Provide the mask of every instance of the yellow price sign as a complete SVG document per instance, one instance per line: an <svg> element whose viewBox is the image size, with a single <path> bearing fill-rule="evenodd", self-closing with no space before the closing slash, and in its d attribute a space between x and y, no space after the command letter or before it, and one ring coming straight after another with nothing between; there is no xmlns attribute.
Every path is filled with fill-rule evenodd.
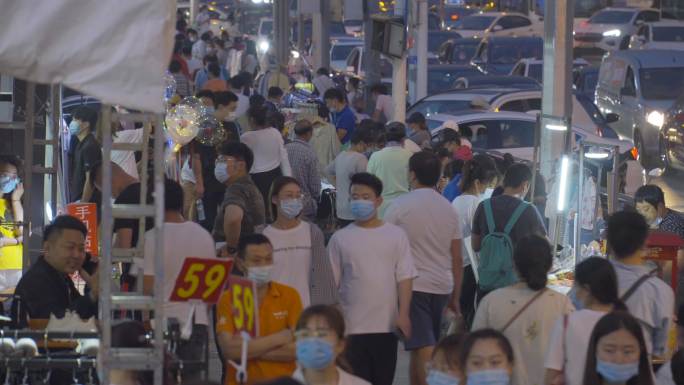
<svg viewBox="0 0 684 385"><path fill-rule="evenodd" d="M207 259L190 257L186 259L177 277L170 301L179 302L191 300L200 300L207 303L216 303L227 281L232 268L233 261L230 259Z"/></svg>
<svg viewBox="0 0 684 385"><path fill-rule="evenodd" d="M228 283L228 290L231 296L232 313L234 329L236 334L243 331L247 332L250 336L255 337L258 335L258 311L256 291L256 286L254 282L242 277L230 276Z"/></svg>

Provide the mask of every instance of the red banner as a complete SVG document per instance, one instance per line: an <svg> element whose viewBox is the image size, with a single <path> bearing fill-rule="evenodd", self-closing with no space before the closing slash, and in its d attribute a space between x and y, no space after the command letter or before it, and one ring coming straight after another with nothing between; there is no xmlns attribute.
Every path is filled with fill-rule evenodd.
<svg viewBox="0 0 684 385"><path fill-rule="evenodd" d="M169 301L180 302L192 300L198 300L212 304L218 302L219 297L227 281L232 268L233 263L233 259L208 259L192 257L187 257L179 273Z"/></svg>
<svg viewBox="0 0 684 385"><path fill-rule="evenodd" d="M99 247L98 246L97 208L95 203L71 203L67 205L67 213L81 220L85 225L88 231L85 242L85 246L86 252L90 253L93 256L98 256Z"/></svg>

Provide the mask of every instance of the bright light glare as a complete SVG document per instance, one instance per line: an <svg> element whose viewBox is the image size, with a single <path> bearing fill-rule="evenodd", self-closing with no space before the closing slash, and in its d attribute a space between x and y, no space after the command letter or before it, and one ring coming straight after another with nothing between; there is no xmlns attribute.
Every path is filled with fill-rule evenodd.
<svg viewBox="0 0 684 385"><path fill-rule="evenodd" d="M262 52L266 52L269 50L270 46L269 42L265 40L263 40L259 42L259 50Z"/></svg>
<svg viewBox="0 0 684 385"><path fill-rule="evenodd" d="M260 4L264 1L262 0L253 0L251 1L255 4Z"/></svg>
<svg viewBox="0 0 684 385"><path fill-rule="evenodd" d="M647 114L646 119L648 123L660 128L661 127L663 126L664 122L664 115L662 112L658 111L651 111L651 112Z"/></svg>
<svg viewBox="0 0 684 385"><path fill-rule="evenodd" d="M603 36L606 37L618 37L622 34L621 30L617 29L613 29L611 30L610 30L603 32Z"/></svg>
<svg viewBox="0 0 684 385"><path fill-rule="evenodd" d="M557 131L565 131L567 130L567 126L562 124L558 124L551 123L547 124L546 123L546 128L550 130Z"/></svg>
<svg viewBox="0 0 684 385"><path fill-rule="evenodd" d="M298 59L300 56L299 52L294 50L292 50L291 53L292 57L296 59Z"/></svg>
<svg viewBox="0 0 684 385"><path fill-rule="evenodd" d="M591 159L604 159L609 158L610 154L604 151L596 150L597 151L592 151L585 153L585 157Z"/></svg>
<svg viewBox="0 0 684 385"><path fill-rule="evenodd" d="M50 202L46 202L45 207L45 213L47 222L52 222L53 218L53 214Z"/></svg>
<svg viewBox="0 0 684 385"><path fill-rule="evenodd" d="M565 210L566 202L569 169L570 165L568 156L564 155L561 160L560 180L558 201L557 204L557 211L562 212Z"/></svg>

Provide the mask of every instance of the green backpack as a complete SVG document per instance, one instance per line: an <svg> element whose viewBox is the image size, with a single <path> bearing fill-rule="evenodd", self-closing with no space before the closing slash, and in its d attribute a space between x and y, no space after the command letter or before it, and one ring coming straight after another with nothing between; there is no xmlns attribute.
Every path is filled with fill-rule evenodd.
<svg viewBox="0 0 684 385"><path fill-rule="evenodd" d="M479 264L477 269L479 278L479 287L481 291L488 292L492 290L510 285L518 281L513 266L513 258L514 246L509 234L513 227L530 204L523 201L517 207L508 221L503 232L497 232L491 204L491 199L487 199L483 203L488 229L488 234L483 238L479 255Z"/></svg>

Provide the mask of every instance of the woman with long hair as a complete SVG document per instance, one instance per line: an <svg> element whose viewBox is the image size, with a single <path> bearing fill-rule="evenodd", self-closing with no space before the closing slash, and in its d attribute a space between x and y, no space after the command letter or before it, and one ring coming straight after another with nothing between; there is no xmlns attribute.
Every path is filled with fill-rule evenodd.
<svg viewBox="0 0 684 385"><path fill-rule="evenodd" d="M545 384L549 385L560 383L561 377L566 385L581 385L584 369L586 348L589 343L591 332L598 321L607 313L614 310L624 310L626 306L619 300L616 274L612 264L608 260L598 257L591 257L578 264L575 269L574 287L571 293L576 311L557 320L551 336L550 342L546 357L546 371Z"/></svg>
<svg viewBox="0 0 684 385"><path fill-rule="evenodd" d="M272 274L273 280L295 288L300 296L304 308L312 304L333 304L337 302L332 269L325 246L324 235L317 225L302 220L301 215L304 205L304 198L301 185L295 178L282 176L275 179L269 196L271 216L275 221L265 228L263 232L272 242L274 263Z"/></svg>
<svg viewBox="0 0 684 385"><path fill-rule="evenodd" d="M513 349L510 342L503 333L493 329L481 329L468 334L462 344L460 356L460 367L465 378L465 384L472 385L484 384L491 385L509 385L512 381L512 374L515 362ZM524 385L530 384L527 382L517 384Z"/></svg>
<svg viewBox="0 0 684 385"><path fill-rule="evenodd" d="M23 163L19 158L11 155L2 155L0 159L0 292L15 288L22 276L23 257L23 231L24 209L21 201L24 191L21 175Z"/></svg>
<svg viewBox="0 0 684 385"><path fill-rule="evenodd" d="M367 381L353 375L346 369L348 365L344 362L345 340L345 323L343 315L337 307L328 305L315 305L305 309L301 314L296 327L296 355L299 369L292 376L306 385L370 385Z"/></svg>
<svg viewBox="0 0 684 385"><path fill-rule="evenodd" d="M515 384L532 384L543 379L545 372L544 361L551 333L556 320L563 315L571 312L573 307L568 297L547 287L547 276L552 265L553 255L551 246L545 237L538 235L530 235L517 241L513 255L513 267L521 282L492 291L483 298L477 310L473 323L472 330L483 328L492 328L501 331L512 343L516 357L525 358L516 360L513 373Z"/></svg>
<svg viewBox="0 0 684 385"><path fill-rule="evenodd" d="M623 311L616 311L607 314L600 319L594 328L590 338L587 354L584 374L583 385L654 385L653 377L645 341L639 321L627 312Z"/></svg>

